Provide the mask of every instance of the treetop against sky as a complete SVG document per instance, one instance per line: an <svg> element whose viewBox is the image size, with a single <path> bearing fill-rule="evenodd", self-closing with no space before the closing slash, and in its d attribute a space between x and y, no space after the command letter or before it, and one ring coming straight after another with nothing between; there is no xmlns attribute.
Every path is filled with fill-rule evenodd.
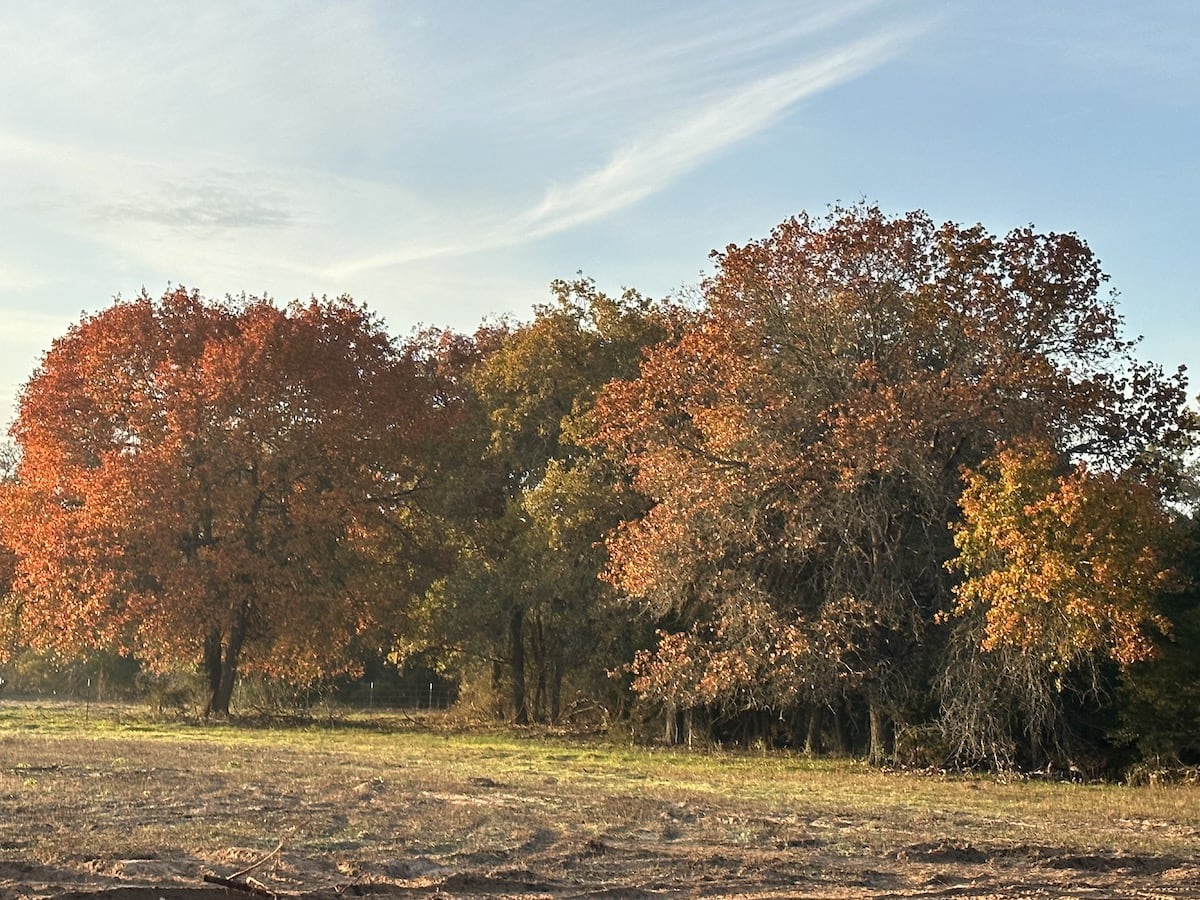
<svg viewBox="0 0 1200 900"><path fill-rule="evenodd" d="M0 30L0 233L0 422L11 419L15 395L53 339L113 298L185 284L211 297L240 292L290 299L349 294L383 315L396 334L422 323L469 330L491 313L527 314L553 280L582 270L610 292L628 285L656 297L698 280L710 250L761 237L786 216L864 197L893 214L922 207L937 221L981 222L995 234L1031 223L1040 231L1078 231L1112 276L1131 335L1146 335L1145 355L1167 366L1199 362L1189 241L1198 188L1193 166L1200 138L1200 63L1191 44L1200 27L1200 7L1186 0L978 4L869 0L844 4L759 0L739 4L670 2L642 8L531 2L502 7L372 2L320 5L209 3L204 8L68 1L8 5Z"/></svg>

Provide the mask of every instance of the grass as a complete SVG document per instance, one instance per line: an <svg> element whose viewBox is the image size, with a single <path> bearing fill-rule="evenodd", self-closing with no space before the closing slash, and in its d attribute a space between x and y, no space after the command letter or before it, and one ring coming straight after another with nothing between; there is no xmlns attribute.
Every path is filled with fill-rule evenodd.
<svg viewBox="0 0 1200 900"><path fill-rule="evenodd" d="M1136 858L1147 871L1176 870L1200 850L1200 788L1193 785L1137 787L883 773L851 760L815 760L797 756L637 747L597 737L573 737L514 730L458 731L434 721L416 724L404 716L348 717L285 727L262 723L201 724L158 720L131 708L0 703L0 861L33 860L47 869L120 875L130 859L169 861L161 877L192 877L203 868L232 870L281 843L285 848L273 873L283 884L394 879L400 863L439 874L524 866L552 887L558 879L612 882L653 873L668 887L680 871L733 871L812 878L817 866L867 880L895 868L890 888L900 891L923 865L997 865L1010 858L1042 865L1053 859Z"/></svg>

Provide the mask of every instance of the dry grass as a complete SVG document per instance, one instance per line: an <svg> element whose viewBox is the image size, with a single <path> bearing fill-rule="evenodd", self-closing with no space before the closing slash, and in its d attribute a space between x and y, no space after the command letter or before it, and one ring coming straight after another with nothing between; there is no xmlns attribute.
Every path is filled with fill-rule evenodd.
<svg viewBox="0 0 1200 900"><path fill-rule="evenodd" d="M620 897L687 894L701 896L1093 896L1200 896L1200 788L1190 785L1140 788L881 773L849 761L817 761L794 757L634 748L601 740L506 731L461 733L401 717L334 721L283 728L154 722L128 709L8 704L0 705L0 896L42 896L121 887L126 898L184 896L200 900L203 873L230 874L282 844L280 852L254 874L280 893L368 892L397 896Z"/></svg>

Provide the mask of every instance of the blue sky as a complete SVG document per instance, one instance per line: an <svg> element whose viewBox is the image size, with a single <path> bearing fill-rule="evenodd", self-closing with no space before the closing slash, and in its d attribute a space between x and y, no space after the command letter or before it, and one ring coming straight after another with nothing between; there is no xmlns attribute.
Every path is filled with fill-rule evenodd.
<svg viewBox="0 0 1200 900"><path fill-rule="evenodd" d="M6 0L0 13L0 372L0 421L10 419L16 394L52 340L82 315L123 296L183 283L211 296L244 292L278 299L348 293L383 315L396 335L422 323L469 330L492 313L527 316L552 279L584 272L612 291L628 285L656 297L695 284L708 268L709 250L761 237L791 213L866 199L895 214L922 207L936 219L982 224L999 233L1020 225L1082 234L1110 272L1130 336L1145 335L1141 356L1200 375L1200 280L1192 272L1200 204L1200 4L1193 0L942 2L494 2L29 2Z"/></svg>

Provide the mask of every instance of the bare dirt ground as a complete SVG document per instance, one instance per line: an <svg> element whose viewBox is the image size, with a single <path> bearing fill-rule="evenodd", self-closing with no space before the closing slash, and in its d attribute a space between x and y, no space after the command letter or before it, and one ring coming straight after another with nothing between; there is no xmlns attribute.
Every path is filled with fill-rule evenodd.
<svg viewBox="0 0 1200 900"><path fill-rule="evenodd" d="M999 782L876 773L858 766L766 757L658 753L566 740L345 729L283 730L91 723L78 727L10 712L0 719L0 898L109 898L113 900L197 900L252 896L204 881L206 876L231 878L250 889L282 897L648 898L653 897L804 898L1200 898L1200 788L1180 785L1152 788Z"/></svg>

